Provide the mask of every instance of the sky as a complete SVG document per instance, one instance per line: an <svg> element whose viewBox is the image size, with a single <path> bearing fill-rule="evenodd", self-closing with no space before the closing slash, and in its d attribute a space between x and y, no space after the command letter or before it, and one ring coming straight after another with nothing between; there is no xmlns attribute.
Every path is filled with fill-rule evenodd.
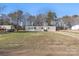
<svg viewBox="0 0 79 59"><path fill-rule="evenodd" d="M0 3L0 6L5 6L4 10L2 10L2 14L3 13L7 14L13 12L17 10L21 10L25 12L28 12L33 15L36 15L40 13L45 13L51 10L52 12L56 12L57 16L60 17L67 15L79 15L79 3Z"/></svg>

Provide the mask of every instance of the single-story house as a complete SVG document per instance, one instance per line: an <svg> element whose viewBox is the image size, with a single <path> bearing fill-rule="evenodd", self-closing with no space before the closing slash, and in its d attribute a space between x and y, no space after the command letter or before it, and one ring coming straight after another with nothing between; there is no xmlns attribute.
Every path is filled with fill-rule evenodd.
<svg viewBox="0 0 79 59"><path fill-rule="evenodd" d="M26 26L25 29L27 31L56 31L56 26Z"/></svg>
<svg viewBox="0 0 79 59"><path fill-rule="evenodd" d="M13 25L0 25L0 30L9 31L10 31L15 29Z"/></svg>
<svg viewBox="0 0 79 59"><path fill-rule="evenodd" d="M79 30L79 25L73 25L71 28L71 30Z"/></svg>

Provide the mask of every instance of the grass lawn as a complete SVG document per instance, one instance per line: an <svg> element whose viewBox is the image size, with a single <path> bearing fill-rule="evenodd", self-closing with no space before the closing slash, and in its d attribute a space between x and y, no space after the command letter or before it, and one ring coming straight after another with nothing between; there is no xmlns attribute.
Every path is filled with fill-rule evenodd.
<svg viewBox="0 0 79 59"><path fill-rule="evenodd" d="M16 32L14 33L0 34L0 55L25 55L23 56L28 55L44 55L48 56L53 55L79 55L79 40L75 38L68 36L64 35L54 32Z"/></svg>

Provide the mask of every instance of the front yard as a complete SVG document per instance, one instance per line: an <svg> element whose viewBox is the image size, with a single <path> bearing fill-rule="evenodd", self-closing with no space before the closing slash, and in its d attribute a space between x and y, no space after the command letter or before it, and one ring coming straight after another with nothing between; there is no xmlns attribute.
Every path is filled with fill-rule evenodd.
<svg viewBox="0 0 79 59"><path fill-rule="evenodd" d="M0 34L0 55L25 55L23 56L28 55L43 55L47 56L56 55L79 55L79 39L71 36L62 34L57 32L16 32L14 33ZM76 33L72 33L75 35L76 35ZM68 33L67 31L66 33ZM78 33L77 34L78 36Z"/></svg>

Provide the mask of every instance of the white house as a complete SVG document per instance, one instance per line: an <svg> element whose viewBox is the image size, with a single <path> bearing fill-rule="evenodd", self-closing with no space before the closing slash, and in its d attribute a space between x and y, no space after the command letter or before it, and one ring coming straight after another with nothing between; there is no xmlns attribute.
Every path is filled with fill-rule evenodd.
<svg viewBox="0 0 79 59"><path fill-rule="evenodd" d="M73 25L71 28L71 30L79 30L79 25Z"/></svg>
<svg viewBox="0 0 79 59"><path fill-rule="evenodd" d="M25 29L27 31L56 31L56 26L26 26Z"/></svg>
<svg viewBox="0 0 79 59"><path fill-rule="evenodd" d="M10 25L0 25L0 30L4 30L9 31L7 30L15 29L14 26Z"/></svg>

